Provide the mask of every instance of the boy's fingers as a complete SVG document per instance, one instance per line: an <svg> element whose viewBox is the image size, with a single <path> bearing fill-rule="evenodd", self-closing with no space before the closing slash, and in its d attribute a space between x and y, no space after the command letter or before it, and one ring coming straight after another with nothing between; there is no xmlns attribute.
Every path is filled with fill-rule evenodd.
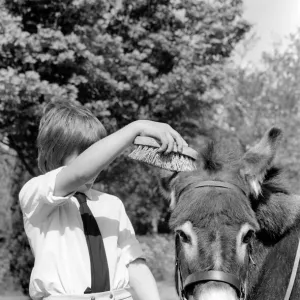
<svg viewBox="0 0 300 300"><path fill-rule="evenodd" d="M167 131L166 136L168 140L168 146L166 152L166 154L168 154L174 150L174 139L170 133L168 132Z"/></svg>
<svg viewBox="0 0 300 300"><path fill-rule="evenodd" d="M182 139L179 133L176 133L178 132L174 130L174 132L172 132L172 136L176 143L177 148L178 152L182 152L183 142L182 144Z"/></svg>
<svg viewBox="0 0 300 300"><path fill-rule="evenodd" d="M160 138L161 144L160 149L159 147L158 152L162 152L166 151L166 150L168 146L168 139L166 135L167 134L161 134Z"/></svg>
<svg viewBox="0 0 300 300"><path fill-rule="evenodd" d="M177 143L175 141L174 143L174 147L173 152L177 152L175 153L179 152L178 149Z"/></svg>
<svg viewBox="0 0 300 300"><path fill-rule="evenodd" d="M174 130L172 133L172 135L176 142L177 146L179 152L182 152L183 150L183 146L188 146L188 145L178 132Z"/></svg>

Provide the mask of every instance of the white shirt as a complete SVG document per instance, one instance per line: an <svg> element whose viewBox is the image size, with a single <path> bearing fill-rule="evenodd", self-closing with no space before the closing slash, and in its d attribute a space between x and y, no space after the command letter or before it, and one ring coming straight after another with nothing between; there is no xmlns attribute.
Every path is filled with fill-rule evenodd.
<svg viewBox="0 0 300 300"><path fill-rule="evenodd" d="M65 197L58 197L53 195L56 177L62 167L32 179L26 183L20 192L19 198L23 215L25 231L35 258L34 267L31 274L29 292L32 299L36 300L50 295L69 294L83 294L86 288L91 286L91 272L89 254L77 199L71 194ZM111 289L128 288L129 280L127 265L143 255L140 245L135 236L134 230L121 201L117 197L94 190L86 192L87 203L97 222L103 238L109 268Z"/></svg>

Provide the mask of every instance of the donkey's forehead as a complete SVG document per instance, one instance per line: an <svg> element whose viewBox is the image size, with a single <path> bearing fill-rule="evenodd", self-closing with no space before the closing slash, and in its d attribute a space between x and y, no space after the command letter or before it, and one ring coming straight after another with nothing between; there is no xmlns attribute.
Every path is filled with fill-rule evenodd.
<svg viewBox="0 0 300 300"><path fill-rule="evenodd" d="M170 221L170 226L174 228L189 221L196 227L210 227L212 223L219 224L233 224L240 225L246 223L246 222L250 224L255 228L257 224L254 212L251 208L248 198L236 189L213 187L208 186L206 187L195 188L195 186L191 185L180 195L174 195L178 197L176 205L172 213Z"/></svg>

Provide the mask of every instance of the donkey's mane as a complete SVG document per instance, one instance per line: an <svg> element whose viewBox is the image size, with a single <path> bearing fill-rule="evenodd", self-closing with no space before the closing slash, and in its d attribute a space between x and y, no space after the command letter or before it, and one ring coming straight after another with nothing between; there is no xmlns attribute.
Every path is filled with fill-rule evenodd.
<svg viewBox="0 0 300 300"><path fill-rule="evenodd" d="M272 168L268 169L264 177L264 179L262 183L262 195L268 191L270 193L279 193L290 194L289 189L290 191L290 187L288 186L288 182L284 168L280 166L273 166Z"/></svg>
<svg viewBox="0 0 300 300"><path fill-rule="evenodd" d="M242 156L243 152L241 146L237 146L233 147L233 145L223 141L219 142L213 140L208 142L207 146L202 150L201 154L203 165L203 169L211 173L214 173L222 170L224 166L229 167L227 166L232 166L236 165Z"/></svg>

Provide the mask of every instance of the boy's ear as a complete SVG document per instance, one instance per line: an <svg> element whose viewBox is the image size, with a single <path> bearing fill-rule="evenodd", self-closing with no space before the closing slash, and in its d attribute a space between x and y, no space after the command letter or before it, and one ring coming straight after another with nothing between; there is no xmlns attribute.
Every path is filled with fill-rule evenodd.
<svg viewBox="0 0 300 300"><path fill-rule="evenodd" d="M169 201L170 207L173 210L176 204L175 193L175 183L178 177L179 173L177 172L162 169L160 172L158 180L161 194L165 199Z"/></svg>
<svg viewBox="0 0 300 300"><path fill-rule="evenodd" d="M267 131L259 143L254 146L247 151L242 159L242 166L240 170L242 176L246 181L249 185L251 193L258 197L261 191L261 184L268 169L272 167L275 155L282 139L282 133L281 129L274 127Z"/></svg>

